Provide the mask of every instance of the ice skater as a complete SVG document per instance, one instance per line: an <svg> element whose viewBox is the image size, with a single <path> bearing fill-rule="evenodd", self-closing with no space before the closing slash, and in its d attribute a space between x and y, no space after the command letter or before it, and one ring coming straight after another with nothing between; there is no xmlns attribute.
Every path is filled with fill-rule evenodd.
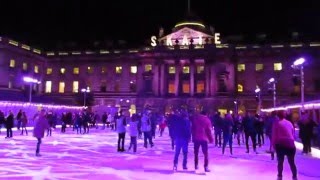
<svg viewBox="0 0 320 180"><path fill-rule="evenodd" d="M222 154L224 154L227 143L229 143L230 152L231 156L233 154L232 149L232 132L234 124L233 119L231 115L232 114L226 114L225 119L224 119L222 128L223 134L223 141Z"/></svg>
<svg viewBox="0 0 320 180"><path fill-rule="evenodd" d="M195 170L197 173L198 169L198 157L200 146L204 155L204 168L205 172L210 172L210 170L208 166L209 161L208 154L208 143L213 143L213 139L211 130L212 128L211 122L209 118L207 116L205 111L202 111L201 114L197 114L193 117L192 122L192 138L194 145L195 166Z"/></svg>
<svg viewBox="0 0 320 180"><path fill-rule="evenodd" d="M275 146L278 162L278 180L282 180L283 165L285 156L287 156L288 162L289 163L292 174L292 179L295 180L297 179L297 169L295 163L295 159L296 149L294 141L294 128L291 122L286 119L285 120L285 115L284 111L279 111L277 114L279 118L279 120L278 120L273 123L272 132L272 144L274 148Z"/></svg>
<svg viewBox="0 0 320 180"><path fill-rule="evenodd" d="M179 154L182 149L183 155L183 170L187 170L188 169L187 165L188 147L188 143L190 142L191 138L191 123L188 115L186 111L184 110L180 110L180 112L176 113L173 118L175 119L172 124L173 135L172 133L172 135L175 142L175 152L173 166L173 170L175 171L177 170Z"/></svg>
<svg viewBox="0 0 320 180"><path fill-rule="evenodd" d="M133 146L133 152L136 153L137 149L137 144L138 128L138 118L137 114L133 114L131 118L131 120L129 124L130 124L130 145L128 149L129 152Z"/></svg>
<svg viewBox="0 0 320 180"><path fill-rule="evenodd" d="M117 151L119 152L123 152L125 151L124 146L125 141L126 127L126 121L125 117L122 113L122 112L121 110L115 118L116 122L116 130L118 134L118 147Z"/></svg>
<svg viewBox="0 0 320 180"><path fill-rule="evenodd" d="M28 120L25 112L23 112L21 118L21 135L23 135L25 130L26 134L27 136L28 134L28 132L26 127L28 122Z"/></svg>
<svg viewBox="0 0 320 180"><path fill-rule="evenodd" d="M33 132L34 137L36 137L38 141L37 143L36 152L36 156L41 156L40 153L40 145L44 136L45 130L50 127L49 126L48 122L45 117L45 110L41 110L40 114L39 115L36 119Z"/></svg>

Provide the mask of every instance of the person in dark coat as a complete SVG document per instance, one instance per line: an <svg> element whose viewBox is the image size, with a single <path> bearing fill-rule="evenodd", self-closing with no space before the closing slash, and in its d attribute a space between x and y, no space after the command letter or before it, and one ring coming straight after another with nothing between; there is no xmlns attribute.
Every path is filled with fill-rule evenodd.
<svg viewBox="0 0 320 180"><path fill-rule="evenodd" d="M260 148L264 143L264 122L261 116L257 114L255 117L255 128L257 133L258 139L258 143Z"/></svg>
<svg viewBox="0 0 320 180"><path fill-rule="evenodd" d="M299 129L299 136L302 142L303 146L303 153L307 154L310 153L311 153L311 142L313 134L313 129L316 124L314 122L310 116L310 115L305 112L302 112L301 115L302 115L301 119L298 123Z"/></svg>
<svg viewBox="0 0 320 180"><path fill-rule="evenodd" d="M190 143L191 137L191 123L187 113L185 110L179 110L181 111L176 114L175 114L173 118L175 118L175 119L172 124L172 134L176 147L175 146L174 166L174 170L177 170L178 160L181 149L183 153L183 169L187 171L187 165L188 145L189 141Z"/></svg>
<svg viewBox="0 0 320 180"><path fill-rule="evenodd" d="M246 148L247 149L246 153L249 153L249 136L251 139L252 143L254 152L257 153L256 148L256 136L255 121L254 116L253 118L249 112L248 112L244 118L243 121L243 125L245 134L245 138Z"/></svg>
<svg viewBox="0 0 320 180"><path fill-rule="evenodd" d="M1 132L2 124L6 123L5 122L5 118L4 114L0 109L0 134Z"/></svg>
<svg viewBox="0 0 320 180"><path fill-rule="evenodd" d="M11 138L13 137L12 130L12 129L14 125L14 116L12 112L13 111L9 111L9 114L7 118L6 119L5 123L7 131L7 135L6 138Z"/></svg>
<svg viewBox="0 0 320 180"><path fill-rule="evenodd" d="M23 135L25 130L26 134L27 136L28 134L28 132L26 127L28 123L28 119L26 113L24 112L22 113L21 122L21 135Z"/></svg>
<svg viewBox="0 0 320 180"><path fill-rule="evenodd" d="M224 123L220 112L216 112L216 113L213 118L214 133L215 139L215 146L217 146L221 147L222 141L221 142L222 129L223 123Z"/></svg>
<svg viewBox="0 0 320 180"><path fill-rule="evenodd" d="M49 124L45 116L45 110L41 110L41 111L37 118L36 119L33 131L33 136L38 139L36 151L36 156L41 156L40 153L40 146L42 139L44 136L45 130L49 128Z"/></svg>
<svg viewBox="0 0 320 180"><path fill-rule="evenodd" d="M17 120L17 128L19 131L21 126L22 120L22 110L20 109L18 113L16 118Z"/></svg>
<svg viewBox="0 0 320 180"><path fill-rule="evenodd" d="M230 114L226 114L223 124L222 128L223 134L223 141L222 154L224 154L226 145L228 144L226 143L229 143L230 153L232 156L232 132L234 124L232 116Z"/></svg>

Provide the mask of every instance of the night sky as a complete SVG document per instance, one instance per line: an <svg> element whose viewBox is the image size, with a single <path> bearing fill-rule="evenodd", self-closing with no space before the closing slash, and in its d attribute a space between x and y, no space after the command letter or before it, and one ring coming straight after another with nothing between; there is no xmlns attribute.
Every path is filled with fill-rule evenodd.
<svg viewBox="0 0 320 180"><path fill-rule="evenodd" d="M44 0L40 1L6 0L2 0L0 7L0 35L9 37L42 49L52 49L75 48L85 49L95 47L102 47L113 41L119 40L123 40L127 42L128 46L138 47L142 45L149 39L151 35L157 35L159 27L163 27L168 34L174 25L185 17L187 10L187 0L138 0L134 1L126 0L118 0L114 1L110 0ZM228 0L191 0L191 10L206 23L213 26L220 33L222 38L231 35L243 35L255 37L258 33L266 33L269 39L273 41L283 40L288 38L292 32L299 32L300 38L310 40L320 40L319 36L320 32L320 0L296 0L286 1L258 0L254 1Z"/></svg>

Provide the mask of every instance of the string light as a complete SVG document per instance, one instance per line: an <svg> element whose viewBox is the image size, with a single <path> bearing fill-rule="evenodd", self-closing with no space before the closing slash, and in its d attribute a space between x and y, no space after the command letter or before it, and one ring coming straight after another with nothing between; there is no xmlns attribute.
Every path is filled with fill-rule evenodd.
<svg viewBox="0 0 320 180"><path fill-rule="evenodd" d="M52 105L37 103L29 103L17 102L1 101L0 102L0 107L25 107L23 108L30 107L39 107L51 109L65 109L80 110L84 108L80 106L75 106L59 105Z"/></svg>

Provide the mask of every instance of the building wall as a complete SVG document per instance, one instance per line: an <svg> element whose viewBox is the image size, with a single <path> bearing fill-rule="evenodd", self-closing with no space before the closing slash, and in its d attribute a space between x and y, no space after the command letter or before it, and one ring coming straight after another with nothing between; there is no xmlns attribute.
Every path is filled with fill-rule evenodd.
<svg viewBox="0 0 320 180"><path fill-rule="evenodd" d="M43 52L41 55L30 50L21 49L21 45L13 46L2 40L0 55L0 87L8 87L9 79L14 78L13 87L21 90L24 84L21 80L22 75L31 75L42 80L40 92L45 93L45 81L52 81L52 92L44 95L73 99L80 95L80 90L89 86L94 96L96 104L115 106L123 106L129 109L132 104L140 108L148 104L164 109L170 106L187 104L193 107L201 106L232 109L234 106L233 101L237 98L240 102L240 106L245 106L254 109L256 104L254 91L257 85L262 89L263 105L268 106L272 101L272 95L267 91L270 86L267 82L269 78L274 77L277 81L277 93L279 100L278 104L298 100L299 91L295 88L292 76L295 71L290 67L294 60L303 55L307 57L308 61L305 68L305 89L306 97L313 97L319 93L320 88L317 84L320 79L318 71L320 64L319 46L306 45L299 47L284 46L277 48L268 45L256 47L246 46L230 46L223 48L218 48L214 46L205 46L199 49L169 49L162 47L132 51L128 50L103 53L99 51L72 53L74 52ZM197 80L203 80L205 84L205 91L197 94ZM190 93L182 93L183 86L180 84L185 81L189 81ZM169 82L173 81L176 89L174 93L168 95ZM73 81L79 81L79 93L73 93ZM59 93L59 82L65 82L65 93ZM15 59L16 63L14 70L9 68L10 58ZM281 71L274 71L274 63L282 63ZM176 74L169 74L167 69L171 66L175 66ZM204 66L203 74L197 74L197 68L200 64ZM190 68L190 74L182 74L184 65ZM137 73L133 75L130 71L130 66L137 66ZM22 71L22 62L28 63L28 71ZM240 73L237 69L239 64L245 65L245 70ZM152 65L152 72L145 72L145 65ZM263 69L256 72L256 64L263 64ZM34 65L39 65L39 74L34 74ZM122 74L116 73L116 66L122 66ZM73 74L73 67L79 67L79 75ZM136 83L136 90L131 89L130 82ZM243 85L243 92L238 92L238 84ZM46 75L47 68L52 68L52 74ZM88 67L93 68L93 72L88 74ZM60 68L65 68L65 74L60 73ZM101 73L102 67L106 68L106 73ZM106 83L106 91L101 87Z"/></svg>

